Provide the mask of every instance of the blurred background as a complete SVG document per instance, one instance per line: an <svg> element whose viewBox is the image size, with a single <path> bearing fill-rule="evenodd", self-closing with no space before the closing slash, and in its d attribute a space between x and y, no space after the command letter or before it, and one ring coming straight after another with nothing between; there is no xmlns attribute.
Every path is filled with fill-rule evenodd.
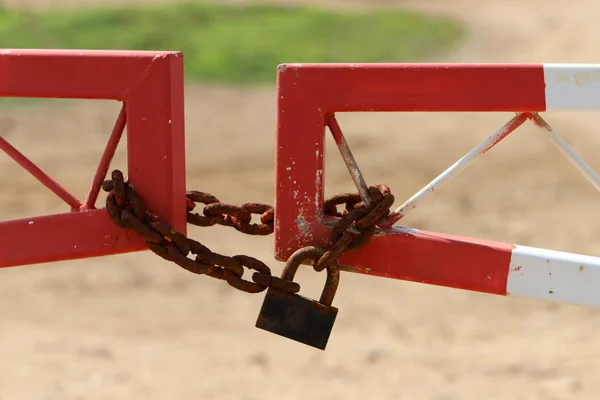
<svg viewBox="0 0 600 400"><path fill-rule="evenodd" d="M600 323L600 315L593 310L520 299L500 297L344 273L334 304L340 311L327 350L322 352L253 328L264 296L237 292L222 282L188 273L150 253L132 254L0 270L0 399L44 400L123 399L396 399L595 399L600 388L600 339L591 334ZM274 203L275 88L276 64L290 62L597 62L598 1L520 0L489 1L473 0L358 0L177 2L154 0L4 0L0 9L0 42L3 48L65 48L183 50L186 76L187 186L235 204L252 201ZM411 227L594 255L600 252L597 203L600 196L537 130L529 123L426 201L403 222ZM340 123L368 183L387 183L400 203L513 116L507 113L365 113L339 115ZM0 134L80 198L84 197L120 106L114 102L3 99L0 105ZM0 220L68 211L67 207L6 156L0 154ZM273 261L273 237L248 237L227 228L191 228L188 233L217 253L255 255L279 273L283 264ZM598 168L597 113L552 113L543 116L593 167ZM356 190L332 141L328 138L325 179L327 195ZM306 296L319 296L324 277L305 268L297 275ZM125 169L126 152L122 145L112 167Z"/></svg>

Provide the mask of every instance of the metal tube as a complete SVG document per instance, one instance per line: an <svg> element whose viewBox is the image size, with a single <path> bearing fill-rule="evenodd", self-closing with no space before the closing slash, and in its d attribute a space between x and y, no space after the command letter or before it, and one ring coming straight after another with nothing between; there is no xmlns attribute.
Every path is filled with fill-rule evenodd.
<svg viewBox="0 0 600 400"><path fill-rule="evenodd" d="M391 226L407 215L410 211L418 206L419 202L423 200L427 195L436 191L440 185L454 177L479 157L483 155L531 117L530 113L519 113L494 133L483 141L464 156L443 172L411 197L395 210L390 216L386 225Z"/></svg>
<svg viewBox="0 0 600 400"><path fill-rule="evenodd" d="M543 129L548 135L552 142L561 152L581 173L596 189L600 191L600 177L576 152L558 133L554 131L542 117L535 113L533 119L537 126Z"/></svg>
<svg viewBox="0 0 600 400"><path fill-rule="evenodd" d="M103 181L107 173L112 160L115 154L126 124L126 106L124 102L116 121L104 151L84 203L83 207L86 209L90 209L95 208L95 204Z"/></svg>
<svg viewBox="0 0 600 400"><path fill-rule="evenodd" d="M327 124L331 132L348 170L359 192L362 199L366 206L370 206L371 200L368 191L368 187L366 183L355 159L344 137L340 127L334 115L331 115L328 120Z"/></svg>
<svg viewBox="0 0 600 400"><path fill-rule="evenodd" d="M71 207L72 211L80 210L82 205L80 201L53 179L14 147L7 141L4 138L0 137L0 150L2 150L20 165L40 182L43 184L60 198Z"/></svg>

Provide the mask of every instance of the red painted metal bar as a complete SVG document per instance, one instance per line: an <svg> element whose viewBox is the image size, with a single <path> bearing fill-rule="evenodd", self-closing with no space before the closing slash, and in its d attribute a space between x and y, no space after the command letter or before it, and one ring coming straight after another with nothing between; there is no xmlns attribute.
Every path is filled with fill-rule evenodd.
<svg viewBox="0 0 600 400"><path fill-rule="evenodd" d="M106 209L100 209L51 215L8 221L0 223L0 267L9 267L99 256L125 253L144 250L148 247L134 232L116 228L111 220L107 217Z"/></svg>
<svg viewBox="0 0 600 400"><path fill-rule="evenodd" d="M182 54L177 52L57 50L31 50L3 49L0 53L0 97L24 97L108 99L124 102L127 116L127 177L145 201L147 209L181 232L186 233L183 68ZM0 222L0 268L122 253L147 249L142 239L114 225L104 209L98 209ZM105 170L103 164L98 171Z"/></svg>
<svg viewBox="0 0 600 400"><path fill-rule="evenodd" d="M398 112L517 112L533 112L546 110L544 73L542 64L325 64L286 64L279 67L278 78L279 85L278 90L286 95L277 101L283 106L300 102L318 107L322 113L373 111Z"/></svg>
<svg viewBox="0 0 600 400"><path fill-rule="evenodd" d="M87 196L82 208L87 210L90 209L94 209L103 182L108 172L110 165L122 136L126 123L126 111L125 104L123 104L112 131L95 174Z"/></svg>
<svg viewBox="0 0 600 400"><path fill-rule="evenodd" d="M149 74L155 75L154 64L162 64L175 57L181 58L182 54L174 52L83 50L57 50L3 49L0 53L0 97L66 98L79 99L109 99L122 101L128 98L129 92L137 90Z"/></svg>
<svg viewBox="0 0 600 400"><path fill-rule="evenodd" d="M343 254L339 260L346 271L383 277L499 295L505 295L513 245L502 243L439 233L402 228L394 228L389 230L379 232L362 248Z"/></svg>
<svg viewBox="0 0 600 400"><path fill-rule="evenodd" d="M4 138L0 137L0 150L2 150L15 161L40 182L55 194L62 200L71 207L72 211L80 210L82 204L79 200L41 169L7 141Z"/></svg>
<svg viewBox="0 0 600 400"><path fill-rule="evenodd" d="M461 64L449 65L427 64L285 64L278 68L275 228L275 258L284 262L296 250L307 245L330 246L330 222L323 213L325 175L323 166L325 129L330 115L341 112L385 111L390 112L447 112L484 111L533 112L546 110L543 65ZM379 231L364 247L344 254L339 260L348 271L491 293L505 294L512 245L400 228Z"/></svg>

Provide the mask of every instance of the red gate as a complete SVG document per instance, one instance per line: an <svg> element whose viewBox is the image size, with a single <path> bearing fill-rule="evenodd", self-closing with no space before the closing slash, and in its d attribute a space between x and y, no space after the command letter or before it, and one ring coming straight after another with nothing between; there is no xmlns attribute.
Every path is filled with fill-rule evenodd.
<svg viewBox="0 0 600 400"><path fill-rule="evenodd" d="M0 148L68 204L71 212L0 222L0 267L7 267L130 252L147 249L143 239L132 232L115 226L104 208L97 209L95 205L99 192L124 129L127 125L127 174L130 182L144 199L149 210L181 232L186 233L183 67L182 54L178 52L25 50L3 50L0 54L0 97L19 97L89 99L110 99L122 102L123 106L101 159L85 200L79 200L40 169L4 139L0 137Z"/></svg>
<svg viewBox="0 0 600 400"><path fill-rule="evenodd" d="M331 325L338 311L329 307L339 280L338 257L341 270L501 295L514 295L595 307L599 306L600 258L392 226L425 196L529 120L545 131L573 164L600 190L600 178L537 113L551 107L558 109L600 109L600 88L596 83L600 67L583 65L415 64L291 64L279 66L275 211L268 205L249 203L237 206L222 203L209 193L185 191L183 68L181 52L60 51L5 50L0 53L0 97L111 99L124 103L85 200L77 199L1 137L1 148L71 207L68 213L0 222L0 267L5 267L130 252L149 248L158 255L194 273L224 280L237 289L256 294L268 288L266 317L261 310L257 324L263 327L290 324L301 330L293 309L280 312L301 297L276 302L278 294L299 292L300 286L290 280L300 262L312 261L316 271L328 270L328 290L321 296L328 305L304 302L304 308L314 307L316 317L324 305ZM358 111L423 112L514 111L518 114L389 215L389 209L395 198L383 187L374 188L380 199L373 201L334 114ZM282 278L273 276L269 267L251 256L220 256L198 242L185 237L187 222L201 226L226 225L253 236L275 233L275 259L289 262ZM341 215L324 203L324 143L326 127L331 131L362 198L362 205ZM112 177L109 199L122 198L125 192L144 200L147 209L135 215L140 233L145 227L153 232L155 241L146 241L131 229L119 228L119 215L129 212L130 197L110 216L106 209L96 209L95 202L126 124L128 128L128 186L118 173ZM204 203L203 215L191 213L197 203ZM245 269L255 270L251 281L243 278ZM252 214L261 214L261 224L252 224ZM344 229L343 236L333 239L337 229ZM317 332L326 339L330 328Z"/></svg>
<svg viewBox="0 0 600 400"><path fill-rule="evenodd" d="M323 172L324 138L326 127L331 131L359 188L359 172L348 154L341 130L335 118L335 112L361 112L370 111L413 112L518 111L522 112L488 140L481 150L482 154L531 117L533 112L546 110L544 71L542 65L452 64L288 64L278 67L277 173L275 243L276 259L284 261L295 251L305 246L327 247L331 244L330 235L334 220L323 213L323 190L325 177ZM404 228L381 229L364 246L342 255L339 260L344 269L355 272L502 295L507 295L507 281L514 245Z"/></svg>

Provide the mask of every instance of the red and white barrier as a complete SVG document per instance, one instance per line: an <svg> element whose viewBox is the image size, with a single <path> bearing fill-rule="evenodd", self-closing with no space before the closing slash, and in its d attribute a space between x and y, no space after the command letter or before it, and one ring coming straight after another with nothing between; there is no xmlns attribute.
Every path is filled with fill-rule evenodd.
<svg viewBox="0 0 600 400"><path fill-rule="evenodd" d="M600 109L600 65L537 64L290 64L280 66L278 78L276 237L276 258L284 260L294 251L306 245L327 246L332 221L322 213L324 179L323 160L326 126L331 130L353 179L362 194L366 191L366 184L337 124L330 124L337 112L389 111L394 112L434 111L454 112L479 111L516 112L516 116L399 206L392 222L396 222L478 158L485 154L522 124L531 121L547 133L552 142L596 188L600 189L600 177L538 113L548 110ZM339 261L347 271L500 295L520 296L586 306L600 306L600 258L582 255L423 231L401 227L380 230L363 248L342 255Z"/></svg>
<svg viewBox="0 0 600 400"><path fill-rule="evenodd" d="M366 183L335 119L335 113L380 111L399 112L429 111L462 112L516 112L516 116L397 208L397 220L414 208L420 201L495 146L523 123L532 122L544 130L555 145L596 188L600 189L600 177L538 113L549 110L600 109L600 65L544 64L289 64L279 66L277 115L275 257L284 261L296 250L307 245L326 246L329 240L332 219L324 217L323 206L325 132L330 128L359 192L367 199ZM112 99L123 102L127 111L128 137L128 176L153 210L180 231L185 232L183 92L183 66L180 53L171 52L147 52L2 50L0 54L0 96ZM600 306L600 258L404 228L393 227L379 230L369 242L358 250L344 253L339 260L345 270L360 273L501 295L521 296L587 306ZM143 240L115 227L104 210L95 208L96 199L125 122L124 115L118 119L85 201L80 201L38 169L6 141L0 141L0 146L71 206L71 212L0 223L5 234L0 241L0 267L4 267L121 253L145 249Z"/></svg>

